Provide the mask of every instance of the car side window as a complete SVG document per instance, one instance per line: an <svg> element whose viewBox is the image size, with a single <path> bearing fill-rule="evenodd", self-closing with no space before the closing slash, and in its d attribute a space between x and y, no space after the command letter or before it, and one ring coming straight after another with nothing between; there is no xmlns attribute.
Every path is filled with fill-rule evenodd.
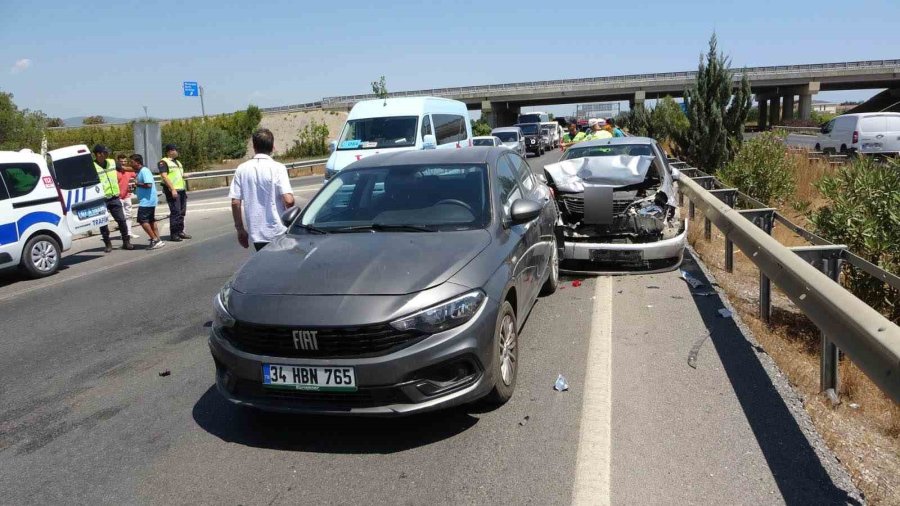
<svg viewBox="0 0 900 506"><path fill-rule="evenodd" d="M535 183L533 174L530 168L522 158L516 155L508 154L507 156L511 161L516 172L518 181L525 192L530 193L535 187Z"/></svg>
<svg viewBox="0 0 900 506"><path fill-rule="evenodd" d="M14 198L29 194L37 185L40 178L40 168L35 164L22 163L24 164L0 164L0 177L3 181L10 198Z"/></svg>
<svg viewBox="0 0 900 506"><path fill-rule="evenodd" d="M4 200L9 199L9 195L2 177L0 177L0 201Z"/></svg>
<svg viewBox="0 0 900 506"><path fill-rule="evenodd" d="M424 141L425 135L432 135L432 128L430 116L427 115L422 118L421 136Z"/></svg>
<svg viewBox="0 0 900 506"><path fill-rule="evenodd" d="M508 156L503 156L499 158L497 168L497 175L500 193L500 201L503 206L504 212L507 216L510 210L511 204L522 196L521 190L519 188L517 180L516 172Z"/></svg>
<svg viewBox="0 0 900 506"><path fill-rule="evenodd" d="M822 129L822 133L827 134L831 132L834 126L835 120L832 120L827 123L826 123Z"/></svg>
<svg viewBox="0 0 900 506"><path fill-rule="evenodd" d="M439 145L455 142L464 141L467 137L467 133L465 123L466 119L461 116L446 114L435 114L432 115L437 143Z"/></svg>

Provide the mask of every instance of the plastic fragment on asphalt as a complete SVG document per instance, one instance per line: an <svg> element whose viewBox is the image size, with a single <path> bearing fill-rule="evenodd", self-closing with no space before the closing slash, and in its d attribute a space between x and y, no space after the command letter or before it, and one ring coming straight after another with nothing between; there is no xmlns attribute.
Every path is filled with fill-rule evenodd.
<svg viewBox="0 0 900 506"><path fill-rule="evenodd" d="M526 415L523 419L523 420L518 422L518 425L521 426L525 426L530 418L530 415Z"/></svg>
<svg viewBox="0 0 900 506"><path fill-rule="evenodd" d="M582 281L580 280L575 280L570 284L574 287L580 287L582 283Z"/></svg>
<svg viewBox="0 0 900 506"><path fill-rule="evenodd" d="M660 289L660 287L655 285L649 285L645 287L648 289Z"/></svg>
<svg viewBox="0 0 900 506"><path fill-rule="evenodd" d="M171 373L171 371L167 369L165 370L160 372L157 374L161 377L165 377L170 375Z"/></svg>
<svg viewBox="0 0 900 506"><path fill-rule="evenodd" d="M569 390L569 386L563 375L559 374L554 386L554 390L561 392Z"/></svg>
<svg viewBox="0 0 900 506"><path fill-rule="evenodd" d="M855 409L859 409L860 405L856 403L850 403L849 406L850 408Z"/></svg>
<svg viewBox="0 0 900 506"><path fill-rule="evenodd" d="M702 286L705 286L703 282L694 277L685 270L681 270L681 276L692 288L696 289Z"/></svg>
<svg viewBox="0 0 900 506"><path fill-rule="evenodd" d="M694 292L693 295L698 296L712 296L717 294L717 292L713 291L709 291L705 292Z"/></svg>
<svg viewBox="0 0 900 506"><path fill-rule="evenodd" d="M733 313L729 310L725 308L722 308L718 310L720 317L725 318L729 318L733 316Z"/></svg>

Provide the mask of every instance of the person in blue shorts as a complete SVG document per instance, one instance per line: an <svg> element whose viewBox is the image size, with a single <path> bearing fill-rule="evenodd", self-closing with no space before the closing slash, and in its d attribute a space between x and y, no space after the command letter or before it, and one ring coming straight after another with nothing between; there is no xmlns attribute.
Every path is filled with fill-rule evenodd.
<svg viewBox="0 0 900 506"><path fill-rule="evenodd" d="M149 249L153 250L164 246L166 243L160 239L155 218L155 210L158 203L157 189L153 174L145 165L141 154L133 154L130 158L130 162L131 166L137 174L135 179L136 185L136 193L139 200L139 205L137 215L137 221L147 234L150 239Z"/></svg>

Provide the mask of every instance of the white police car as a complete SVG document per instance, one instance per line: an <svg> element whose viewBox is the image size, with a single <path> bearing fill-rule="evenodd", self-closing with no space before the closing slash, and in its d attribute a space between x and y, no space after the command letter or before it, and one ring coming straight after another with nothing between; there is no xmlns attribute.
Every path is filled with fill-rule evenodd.
<svg viewBox="0 0 900 506"><path fill-rule="evenodd" d="M48 152L48 160L27 149L16 152L0 151L0 269L20 267L33 277L43 277L55 273L60 265L62 252L70 248L74 235L88 232L107 224L108 218L104 199L88 148L82 144Z"/></svg>

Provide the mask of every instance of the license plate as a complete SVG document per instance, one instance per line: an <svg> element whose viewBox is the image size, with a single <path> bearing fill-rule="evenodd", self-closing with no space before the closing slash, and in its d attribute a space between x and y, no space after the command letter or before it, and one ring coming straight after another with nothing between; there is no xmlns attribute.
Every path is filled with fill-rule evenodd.
<svg viewBox="0 0 900 506"><path fill-rule="evenodd" d="M643 255L641 251L631 250L590 250L590 257L593 262L616 262L631 263L643 261Z"/></svg>
<svg viewBox="0 0 900 506"><path fill-rule="evenodd" d="M106 211L104 206L99 206L91 208L83 209L78 209L76 212L78 219L86 219L98 216Z"/></svg>
<svg viewBox="0 0 900 506"><path fill-rule="evenodd" d="M354 367L321 367L263 364L262 369L263 386L270 388L310 391L329 392L357 392Z"/></svg>

